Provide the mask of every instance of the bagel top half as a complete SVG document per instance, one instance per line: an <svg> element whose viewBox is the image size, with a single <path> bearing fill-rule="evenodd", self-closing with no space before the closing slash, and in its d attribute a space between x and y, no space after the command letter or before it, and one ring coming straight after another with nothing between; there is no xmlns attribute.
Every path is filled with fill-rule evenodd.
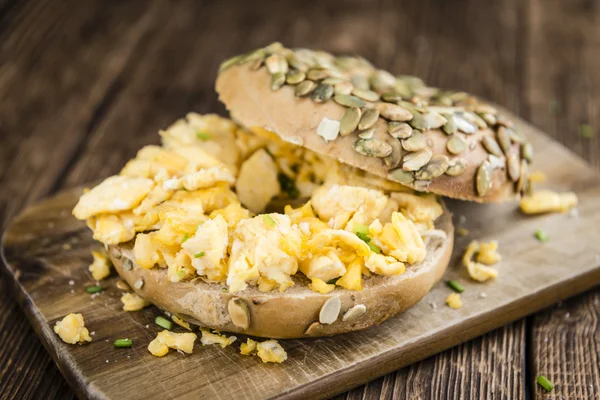
<svg viewBox="0 0 600 400"><path fill-rule="evenodd" d="M287 141L412 188L449 197L480 202L509 201L528 187L528 166L532 157L532 148L507 115L474 97L463 92L452 92L426 86L420 79L408 76L396 76L376 68L361 57L335 57L325 52L305 49L289 49L276 43L223 62L216 84L216 90L234 120L249 128L262 128L275 133Z"/></svg>

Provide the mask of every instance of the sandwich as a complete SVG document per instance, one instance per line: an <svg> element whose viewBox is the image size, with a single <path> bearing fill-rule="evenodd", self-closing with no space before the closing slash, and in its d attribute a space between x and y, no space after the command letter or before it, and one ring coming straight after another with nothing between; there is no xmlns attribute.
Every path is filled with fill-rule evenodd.
<svg viewBox="0 0 600 400"><path fill-rule="evenodd" d="M454 231L451 217L442 196L484 203L511 200L528 189L528 167L532 157L531 146L505 113L471 95L429 87L417 77L394 75L376 68L362 57L341 56L305 49L289 49L277 43L223 62L215 87L231 118L191 113L160 132L161 146L146 146L115 175L83 193L72 214L88 223L95 239L103 243L117 272L141 298L187 322L216 330L270 338L291 338L329 336L368 328L402 312L421 300L442 277L452 254Z"/></svg>

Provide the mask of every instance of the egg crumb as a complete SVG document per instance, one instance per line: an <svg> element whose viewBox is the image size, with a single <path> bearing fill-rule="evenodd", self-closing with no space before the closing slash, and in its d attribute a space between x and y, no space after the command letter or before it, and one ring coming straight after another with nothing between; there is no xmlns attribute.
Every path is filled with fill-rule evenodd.
<svg viewBox="0 0 600 400"><path fill-rule="evenodd" d="M87 328L85 328L82 314L76 313L78 314L71 313L66 316L55 324L54 330L65 343L74 344L78 343L81 344L92 341Z"/></svg>
<svg viewBox="0 0 600 400"><path fill-rule="evenodd" d="M451 293L446 299L446 304L450 307L454 309L458 309L462 307L462 302L459 294L457 293Z"/></svg>
<svg viewBox="0 0 600 400"><path fill-rule="evenodd" d="M309 288L314 291L322 294L326 294L329 293L335 289L335 284L329 284L326 282L318 278L313 278L310 284L309 283Z"/></svg>
<svg viewBox="0 0 600 400"><path fill-rule="evenodd" d="M217 332L212 333L207 329L201 329L201 343L204 345L219 344L223 348L227 347L234 342L238 338L235 336L230 336L228 337Z"/></svg>
<svg viewBox="0 0 600 400"><path fill-rule="evenodd" d="M99 281L104 279L109 276L110 272L111 263L106 254L102 252L92 251L93 261L89 267L89 271L90 271L94 280Z"/></svg>
<svg viewBox="0 0 600 400"><path fill-rule="evenodd" d="M536 171L529 174L529 182L533 184L536 183L542 183L546 181L546 176L543 172L539 171Z"/></svg>
<svg viewBox="0 0 600 400"><path fill-rule="evenodd" d="M258 343L252 339L248 338L246 343L242 343L240 346L240 353L243 355L250 355L256 352L257 345Z"/></svg>
<svg viewBox="0 0 600 400"><path fill-rule="evenodd" d="M487 243L480 243L479 247L479 251L477 255L477 262L482 263L488 265L492 265L497 263L501 260L501 256L498 252L498 242L494 240Z"/></svg>
<svg viewBox="0 0 600 400"><path fill-rule="evenodd" d="M190 331L192 330L192 329L189 323L184 320L180 318L175 315L172 315L171 318L176 324Z"/></svg>
<svg viewBox="0 0 600 400"><path fill-rule="evenodd" d="M149 352L154 356L161 357L167 354L170 348L178 351L182 351L186 353L191 354L193 350L194 343L198 335L190 332L182 333L175 333L167 330L163 330L157 334L157 337L149 343L148 348Z"/></svg>
<svg viewBox="0 0 600 400"><path fill-rule="evenodd" d="M287 360L287 354L281 345L277 341L272 339L262 342L258 342L248 338L246 343L242 343L240 347L240 353L243 355L250 355L254 354L261 358L263 363L273 362L277 363L281 363Z"/></svg>
<svg viewBox="0 0 600 400"><path fill-rule="evenodd" d="M575 193L571 192L559 193L547 190L535 192L529 196L523 197L520 202L520 207L523 213L528 214L535 214L557 212L564 213L578 205L578 199Z"/></svg>
<svg viewBox="0 0 600 400"><path fill-rule="evenodd" d="M137 311L142 309L150 304L149 302L135 293L126 293L121 297L121 301L123 304L123 311Z"/></svg>
<svg viewBox="0 0 600 400"><path fill-rule="evenodd" d="M489 267L479 262L472 261L476 253L480 252L480 243L474 239L467 247L463 256L462 263L466 267L470 277L474 280L480 282L484 282L490 279L493 279L497 277L498 272L495 268ZM499 255L494 255L497 247L497 242L495 248L491 241L490 243L486 244L485 243L487 255L483 257L483 260L488 261L492 261L499 259Z"/></svg>

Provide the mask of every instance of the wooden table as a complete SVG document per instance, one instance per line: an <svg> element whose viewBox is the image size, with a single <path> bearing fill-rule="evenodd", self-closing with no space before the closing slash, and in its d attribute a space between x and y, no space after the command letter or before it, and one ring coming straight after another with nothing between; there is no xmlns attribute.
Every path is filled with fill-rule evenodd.
<svg viewBox="0 0 600 400"><path fill-rule="evenodd" d="M599 168L600 155L600 0L522 0L490 1L473 0L371 1L278 1L268 5L243 1L168 1L46 0L22 1L0 0L0 231L23 207L58 190L113 174L143 145L158 142L157 130L189 111L225 113L212 88L219 62L228 56L279 40L290 46L320 47L333 52L359 53L390 71L420 75L433 85L466 90L502 104L530 121ZM531 398L600 399L600 288L341 395L347 399L430 398ZM66 399L74 396L4 286L0 291L0 398ZM546 395L533 381L542 373L557 385L554 393ZM591 138L581 137L581 126L587 124L598 132Z"/></svg>

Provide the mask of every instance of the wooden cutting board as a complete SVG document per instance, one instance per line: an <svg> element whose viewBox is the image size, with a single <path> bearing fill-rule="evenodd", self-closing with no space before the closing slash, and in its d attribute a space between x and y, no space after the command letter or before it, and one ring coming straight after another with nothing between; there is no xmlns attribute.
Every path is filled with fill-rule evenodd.
<svg viewBox="0 0 600 400"><path fill-rule="evenodd" d="M98 248L86 226L72 217L70 212L82 189L66 191L26 210L6 231L3 238L2 256L17 297L37 333L65 377L81 397L120 399L208 398L227 399L290 398L323 398L341 392L470 339L600 283L600 182L595 171L570 152L535 129L523 124L522 128L528 135L537 151L533 169L546 173L549 183L543 186L558 190L574 190L579 197L578 215L560 214L526 217L519 213L515 204L489 205L449 202L457 227L466 227L471 233L466 237L457 237L453 259L443 280L458 279L465 287L462 309L452 310L443 301L451 292L442 281L421 302L403 314L365 331L327 338L280 341L289 354L284 364L262 364L258 358L239 355L239 341L226 348L197 344L193 355L184 355L173 352L162 358L152 357L145 348L160 329L153 321L160 311L152 307L139 312L128 313L121 311L120 292L115 286L116 276L104 281L105 291L96 296L87 295L85 287L94 283L86 267L91 263L90 249ZM484 241L498 239L502 256L497 280L483 284L470 281L459 264L460 253L472 238ZM53 324L69 312L82 313L94 340L84 346L64 344L52 331ZM111 342L122 337L132 338L135 345L130 349L115 349ZM539 243L532 235L539 227L551 238L547 243Z"/></svg>

